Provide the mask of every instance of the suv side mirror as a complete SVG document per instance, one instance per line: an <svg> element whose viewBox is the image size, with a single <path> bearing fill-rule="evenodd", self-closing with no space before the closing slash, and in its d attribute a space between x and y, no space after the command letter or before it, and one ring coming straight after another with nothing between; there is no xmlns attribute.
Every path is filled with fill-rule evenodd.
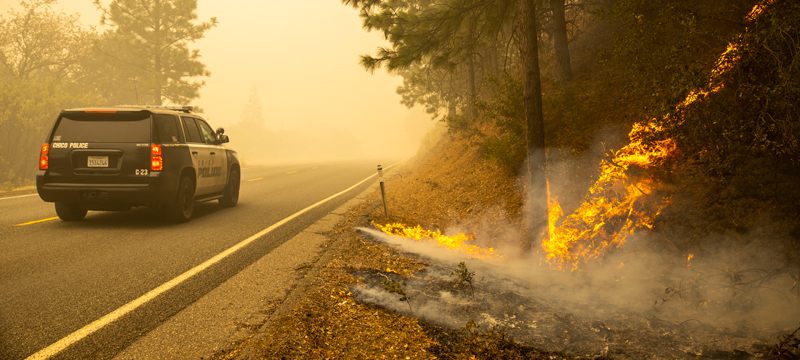
<svg viewBox="0 0 800 360"><path fill-rule="evenodd" d="M225 131L224 128L220 127L216 129L216 134L218 135L220 135L224 134Z"/></svg>
<svg viewBox="0 0 800 360"><path fill-rule="evenodd" d="M222 144L230 142L228 135L220 134L217 136L217 140L218 144Z"/></svg>

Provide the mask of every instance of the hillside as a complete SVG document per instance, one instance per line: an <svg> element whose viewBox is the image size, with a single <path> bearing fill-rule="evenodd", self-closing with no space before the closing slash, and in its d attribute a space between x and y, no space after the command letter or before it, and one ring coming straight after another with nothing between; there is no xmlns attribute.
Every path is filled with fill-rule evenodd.
<svg viewBox="0 0 800 360"><path fill-rule="evenodd" d="M335 253L301 301L270 330L278 339L244 347L260 353L287 356L368 356L376 351L390 357L439 358L611 358L677 357L724 358L798 356L797 320L800 247L798 148L797 83L800 5L791 1L728 2L731 13L707 18L716 3L619 1L611 12L596 13L574 45L575 79L564 88L546 80L544 101L548 138L551 222L547 238L534 240L534 253L520 253L532 236L527 232L529 195L524 176L524 141L517 108L501 97L484 104L481 120L465 127L442 129L428 147L387 181L388 218L377 199L356 210L340 228ZM374 226L399 237L388 236L366 228ZM739 23L724 19L722 15L744 19Z"/></svg>

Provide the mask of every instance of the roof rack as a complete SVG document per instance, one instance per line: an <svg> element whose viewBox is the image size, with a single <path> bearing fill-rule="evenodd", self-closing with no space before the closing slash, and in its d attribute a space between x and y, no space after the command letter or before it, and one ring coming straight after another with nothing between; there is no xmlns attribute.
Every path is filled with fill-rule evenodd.
<svg viewBox="0 0 800 360"><path fill-rule="evenodd" d="M168 106L162 105L118 105L115 107L124 108L133 108L156 109L163 109L181 112L188 113L192 113L196 107L188 105L172 105Z"/></svg>

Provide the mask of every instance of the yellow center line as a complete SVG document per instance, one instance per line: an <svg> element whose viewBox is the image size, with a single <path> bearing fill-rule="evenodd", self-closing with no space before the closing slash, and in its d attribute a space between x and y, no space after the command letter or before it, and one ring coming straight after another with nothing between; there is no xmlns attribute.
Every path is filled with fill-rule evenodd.
<svg viewBox="0 0 800 360"><path fill-rule="evenodd" d="M16 227L21 227L26 226L33 225L46 222L57 220L60 218L56 216L57 217L52 217L43 219L26 222L14 225Z"/></svg>
<svg viewBox="0 0 800 360"><path fill-rule="evenodd" d="M262 177L259 177L255 178L247 180L248 182L252 182L264 180L264 178Z"/></svg>

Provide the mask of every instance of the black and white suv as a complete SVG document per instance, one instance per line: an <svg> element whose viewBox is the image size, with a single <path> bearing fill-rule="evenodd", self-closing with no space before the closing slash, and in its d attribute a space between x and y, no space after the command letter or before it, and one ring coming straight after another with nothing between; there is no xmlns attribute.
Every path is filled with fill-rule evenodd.
<svg viewBox="0 0 800 360"><path fill-rule="evenodd" d="M81 221L89 210L119 211L138 206L146 206L159 209L172 220L183 222L192 218L195 202L218 200L223 207L234 207L238 202L241 170L236 152L221 145L230 141L222 129L213 130L203 118L191 112L191 108L139 107L127 107L70 109L62 111L41 148L37 178L37 192L44 201L54 202L57 214L63 221Z"/></svg>

